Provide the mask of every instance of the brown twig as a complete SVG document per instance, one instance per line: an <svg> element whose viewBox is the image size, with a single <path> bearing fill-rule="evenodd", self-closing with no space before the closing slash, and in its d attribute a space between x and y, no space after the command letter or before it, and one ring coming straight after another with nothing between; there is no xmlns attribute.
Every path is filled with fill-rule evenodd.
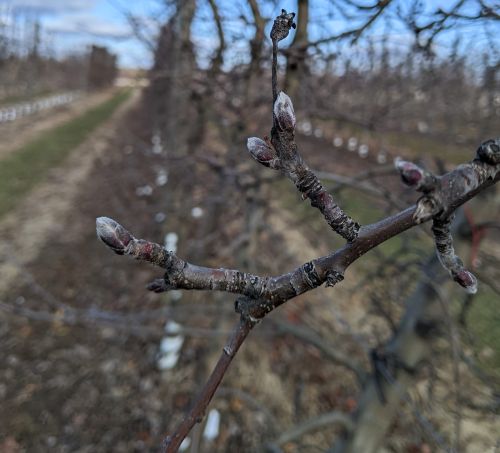
<svg viewBox="0 0 500 453"><path fill-rule="evenodd" d="M236 309L241 315L241 319L203 390L193 408L166 444L166 452L175 452L189 431L202 416L234 356L244 340L257 321L282 304L300 294L315 288L326 282L332 286L343 278L344 272L350 264L378 245L412 227L418 225L415 205L406 210L363 228L357 238L332 254L308 262L291 272L277 277L261 277L234 270L204 268L187 263L157 244L135 238L119 224L108 218L99 218L97 222L98 236L113 250L119 254L129 254L139 259L167 268L167 274L162 284L167 289L174 288L220 290L238 293L245 296L237 300ZM480 192L500 180L500 165L493 165L476 160L443 176L440 180L445 182L440 189L441 206L443 215L449 215L461 205Z"/></svg>
<svg viewBox="0 0 500 453"><path fill-rule="evenodd" d="M295 140L295 134L296 118L291 99L283 92L277 92L277 60L278 42L288 36L289 30L296 27L293 21L294 13L287 14L283 9L281 15L276 18L270 34L273 46L272 80L273 102L273 124L270 141L265 142L257 138L250 138L247 145L252 157L265 166L281 171L290 179L305 198L309 198L312 206L318 208L331 228L348 241L352 241L357 237L360 225L343 212L323 186L313 171L308 168L298 150Z"/></svg>
<svg viewBox="0 0 500 453"><path fill-rule="evenodd" d="M207 407L216 391L226 372L233 358L255 324L245 319L241 319L232 334L223 350L219 359L207 382L200 393L195 400L195 404L175 430L171 436L167 436L164 442L163 449L163 453L173 453L177 452L181 444L196 423L201 422Z"/></svg>
<svg viewBox="0 0 500 453"><path fill-rule="evenodd" d="M305 263L292 271L278 276L260 276L240 271L221 268L209 268L195 265L185 261L158 244L134 238L132 234L112 219L102 218L97 219L97 234L115 253L130 255L138 259L148 261L167 270L164 279L155 280L148 289L160 292L172 289L217 290L243 295L246 299L240 299L238 309L257 319L261 318L278 306L299 295L316 288L325 283L332 285L341 280L347 267L370 250L389 239L415 226L420 222L420 218L416 217L417 206L413 206L380 221L361 228L358 238L332 253ZM500 180L500 164L495 166L476 160L463 165L441 177L439 193L441 215L447 217L460 206L477 194Z"/></svg>
<svg viewBox="0 0 500 453"><path fill-rule="evenodd" d="M277 64L278 42L286 38L288 35L291 28L296 28L294 21L295 13L287 13L286 10L282 9L281 14L277 16L274 22L270 33L270 37L272 41L272 82L273 104L275 103L278 95L277 88Z"/></svg>

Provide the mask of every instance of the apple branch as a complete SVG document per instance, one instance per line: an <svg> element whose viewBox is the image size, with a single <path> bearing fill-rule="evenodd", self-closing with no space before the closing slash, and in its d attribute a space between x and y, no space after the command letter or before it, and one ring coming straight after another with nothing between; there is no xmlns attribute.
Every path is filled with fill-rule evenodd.
<svg viewBox="0 0 500 453"><path fill-rule="evenodd" d="M137 259L149 262L165 270L164 278L153 281L147 288L158 293L174 289L199 290L215 290L238 294L235 306L240 318L213 371L190 411L171 436L166 438L162 449L167 452L176 452L193 426L201 420L214 394L237 351L253 327L270 312L284 303L323 284L333 286L344 279L344 274L349 265L380 244L421 223L432 220L438 254L443 264L457 281L469 290L473 289L472 275L462 267L453 249L449 226L454 211L465 202L500 180L500 139L486 141L479 148L475 159L439 177L426 172L414 164L400 160L395 163L405 183L424 193L417 204L375 223L362 227L343 212L326 191L317 177L306 165L298 151L294 136L296 120L292 102L286 94L277 91L277 58L278 42L288 35L289 30L294 27L294 13L283 12L276 18L271 33L273 44L273 125L270 139L249 138L247 145L252 157L265 166L280 171L290 179L305 198L309 198L312 206L319 209L332 229L348 241L343 247L325 256L314 259L285 274L274 276L258 276L238 270L208 268L189 263L158 244L134 237L129 231L112 219L100 216L96 222L97 235L111 250L120 255L129 255Z"/></svg>

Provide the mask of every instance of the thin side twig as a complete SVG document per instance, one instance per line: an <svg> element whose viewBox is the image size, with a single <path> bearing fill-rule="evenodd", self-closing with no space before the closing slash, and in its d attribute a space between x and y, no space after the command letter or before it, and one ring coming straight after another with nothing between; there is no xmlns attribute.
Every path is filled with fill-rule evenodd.
<svg viewBox="0 0 500 453"><path fill-rule="evenodd" d="M209 378L202 390L195 400L195 404L174 431L172 435L166 437L163 447L163 453L173 453L177 452L181 444L196 423L201 422L206 410L236 353L254 326L256 324L242 318L235 328L221 354L218 361Z"/></svg>

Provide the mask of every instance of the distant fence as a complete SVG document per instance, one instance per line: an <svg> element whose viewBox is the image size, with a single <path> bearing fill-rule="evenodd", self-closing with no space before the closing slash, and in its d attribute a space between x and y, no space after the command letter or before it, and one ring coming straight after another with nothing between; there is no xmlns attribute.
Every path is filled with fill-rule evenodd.
<svg viewBox="0 0 500 453"><path fill-rule="evenodd" d="M81 96L82 92L80 91L73 91L49 96L30 101L20 103L6 107L0 108L0 124L14 121L20 118L45 110L70 103Z"/></svg>

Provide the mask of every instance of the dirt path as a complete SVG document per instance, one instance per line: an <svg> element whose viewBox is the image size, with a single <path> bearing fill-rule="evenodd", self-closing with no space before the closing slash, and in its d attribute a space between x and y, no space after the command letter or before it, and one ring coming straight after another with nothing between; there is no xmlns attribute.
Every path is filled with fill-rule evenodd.
<svg viewBox="0 0 500 453"><path fill-rule="evenodd" d="M58 221L67 210L73 207L73 203L82 183L86 178L92 168L94 161L100 156L117 133L115 126L138 100L140 93L136 90L124 104L120 106L110 119L100 126L96 132L82 144L74 150L62 166L51 171L46 181L41 184L23 200L21 204L0 222L0 229L3 239L0 244L0 296L9 288L11 283L21 271L24 264L29 262L37 256L40 247L44 245L45 241L49 234L57 233L63 225ZM109 93L103 93L85 102L85 108L82 104L72 112L76 115L92 105L96 105L109 97ZM57 121L53 118L45 121L43 127L56 126ZM67 120L67 114L63 115Z"/></svg>
<svg viewBox="0 0 500 453"><path fill-rule="evenodd" d="M95 93L89 95L84 93L81 98L76 100L72 103L57 107L49 111L45 111L35 115L27 116L16 121L0 124L0 160L11 152L34 139L40 133L58 126L74 118L87 110L100 104L111 97L114 93L114 90L107 90L107 91Z"/></svg>

